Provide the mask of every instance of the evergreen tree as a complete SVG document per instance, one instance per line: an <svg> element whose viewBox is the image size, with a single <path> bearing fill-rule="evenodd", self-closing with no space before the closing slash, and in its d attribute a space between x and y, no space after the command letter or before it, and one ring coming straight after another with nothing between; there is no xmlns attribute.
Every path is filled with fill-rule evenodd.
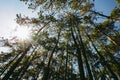
<svg viewBox="0 0 120 80"><path fill-rule="evenodd" d="M118 7L117 7L112 10L110 15L105 15L95 10L94 9L94 0L39 0L19 0L25 2L28 6L29 9L31 9L35 10L39 8L40 10L36 13L38 13L38 17L29 18L29 17L21 16L21 14L17 14L16 17L16 22L20 25L31 25L33 31L32 35L32 39L31 43L19 43L13 44L8 41L4 40L5 39L0 40L3 45L4 43L4 46L8 46L11 48L11 52L7 53L0 54L0 62L1 66L0 67L0 71L1 79L4 80L21 80L23 79L32 80L85 80L119 80L120 76L119 68L120 64L120 63L116 58L114 55L118 53L120 50L120 46L119 39L120 33L115 24L116 23L120 22L119 15L120 17L120 8ZM100 18L97 17L104 17L104 21L100 22L99 23ZM119 4L119 0L116 0L118 3Z"/></svg>

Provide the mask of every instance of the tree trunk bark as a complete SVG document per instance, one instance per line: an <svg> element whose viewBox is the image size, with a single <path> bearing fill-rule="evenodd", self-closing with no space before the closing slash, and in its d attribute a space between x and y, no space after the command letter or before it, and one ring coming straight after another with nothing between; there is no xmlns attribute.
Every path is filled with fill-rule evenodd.
<svg viewBox="0 0 120 80"><path fill-rule="evenodd" d="M65 71L65 79L63 80L67 80L67 72L68 68L67 70L68 60L68 42L66 46L67 46L67 52L66 57L66 61L65 68L66 66Z"/></svg>
<svg viewBox="0 0 120 80"><path fill-rule="evenodd" d="M17 60L17 57L21 54L17 54L14 58L14 59L9 62L4 68L1 73L0 76L4 75L3 74L10 66L15 60L16 58Z"/></svg>
<svg viewBox="0 0 120 80"><path fill-rule="evenodd" d="M49 78L50 69L50 65L52 60L53 54L55 51L59 42L60 32L61 34L61 28L58 34L58 38L54 47L51 53L48 63L47 67L45 67L45 69L42 80L48 80Z"/></svg>
<svg viewBox="0 0 120 80"><path fill-rule="evenodd" d="M92 45L99 56L100 57L100 61L104 61L100 63L103 65L106 65L107 69L108 69L112 76L112 78L116 79L114 80L119 80L115 73L113 72L110 66L105 60L105 59L97 49L94 44L92 40L88 34L86 32L87 37L88 37L92 44ZM103 64L103 62L104 62L104 63Z"/></svg>
<svg viewBox="0 0 120 80"><path fill-rule="evenodd" d="M91 71L90 66L88 62L88 60L86 54L86 50L84 45L83 42L81 35L81 34L78 28L77 28L79 39L79 44L81 47L82 52L85 59L85 61L88 72L90 80L93 80L93 76Z"/></svg>
<svg viewBox="0 0 120 80"><path fill-rule="evenodd" d="M72 26L71 28L71 33L73 40L74 41L77 52L78 56L77 55L78 60L78 64L80 75L80 79L82 80L86 80L84 71L83 64L82 55L79 47L77 41L76 43L75 35L74 37Z"/></svg>
<svg viewBox="0 0 120 80"><path fill-rule="evenodd" d="M13 64L9 70L2 79L3 80L8 80L11 75L14 71L23 58L27 53L28 52L30 47L31 47L31 45L27 48L26 49L22 54L20 57L21 58L17 58L19 59Z"/></svg>

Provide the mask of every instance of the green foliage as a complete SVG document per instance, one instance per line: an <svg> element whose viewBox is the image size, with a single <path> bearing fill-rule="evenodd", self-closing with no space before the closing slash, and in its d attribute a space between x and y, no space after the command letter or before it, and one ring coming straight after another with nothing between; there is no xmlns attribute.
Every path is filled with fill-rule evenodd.
<svg viewBox="0 0 120 80"><path fill-rule="evenodd" d="M119 18L120 16L120 8L114 8L111 13L111 17L114 19L115 18Z"/></svg>
<svg viewBox="0 0 120 80"><path fill-rule="evenodd" d="M120 35L115 33L119 33L118 29L117 31L115 25L116 21L119 17L118 8L113 9L110 16L107 16L98 12L94 10L94 1L92 0L19 0L28 4L28 8L35 10L40 7L40 9L38 13L38 17L28 18L30 17L24 17L19 14L17 15L16 22L21 25L29 25L31 26L33 30L32 39L31 43L28 44L30 45L25 45L24 49L21 48L22 44L26 44L25 43L21 43L10 46L12 47L12 51L13 52L9 53L0 54L0 71L1 79L6 80L10 79L15 80L20 80L24 79L29 80L38 80L36 79L43 80L79 80L77 79L86 80L94 80L94 77L96 80L103 79L110 79L114 78L116 80L120 77L118 70L120 70L119 65L119 63L113 55L120 51L119 37ZM103 22L99 22L99 21L101 17L105 17Z"/></svg>
<svg viewBox="0 0 120 80"><path fill-rule="evenodd" d="M120 0L115 0L118 4L120 7Z"/></svg>

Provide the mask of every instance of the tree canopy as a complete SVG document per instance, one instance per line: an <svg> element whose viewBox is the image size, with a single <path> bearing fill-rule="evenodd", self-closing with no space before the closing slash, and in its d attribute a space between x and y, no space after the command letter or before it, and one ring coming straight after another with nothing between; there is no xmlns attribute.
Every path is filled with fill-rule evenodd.
<svg viewBox="0 0 120 80"><path fill-rule="evenodd" d="M119 54L120 50L120 36L119 25L115 25L120 23L120 1L118 0L114 0L119 4L111 11L110 15L106 15L96 10L95 11L94 0L19 0L21 1L28 5L28 9L32 9L38 13L37 17L33 17L23 16L20 14L16 14L16 22L20 25L24 25L23 27L27 25L28 25L33 28L32 29L32 39L31 41L19 42L15 42L13 43L3 38L0 41L4 47L5 46L10 47L11 51L6 53L2 52L0 55L0 75L1 80L24 80L22 79L29 80L119 80L120 78L120 57L114 56ZM101 21L100 22L101 19L105 19Z"/></svg>

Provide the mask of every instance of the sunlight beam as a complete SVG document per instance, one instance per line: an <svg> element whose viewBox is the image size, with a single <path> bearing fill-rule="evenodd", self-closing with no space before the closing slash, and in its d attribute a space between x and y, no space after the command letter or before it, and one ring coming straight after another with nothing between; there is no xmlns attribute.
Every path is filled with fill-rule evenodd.
<svg viewBox="0 0 120 80"><path fill-rule="evenodd" d="M28 27L24 26L20 26L16 28L13 33L13 37L17 37L15 38L18 39L20 41L29 40L31 36L31 29Z"/></svg>

